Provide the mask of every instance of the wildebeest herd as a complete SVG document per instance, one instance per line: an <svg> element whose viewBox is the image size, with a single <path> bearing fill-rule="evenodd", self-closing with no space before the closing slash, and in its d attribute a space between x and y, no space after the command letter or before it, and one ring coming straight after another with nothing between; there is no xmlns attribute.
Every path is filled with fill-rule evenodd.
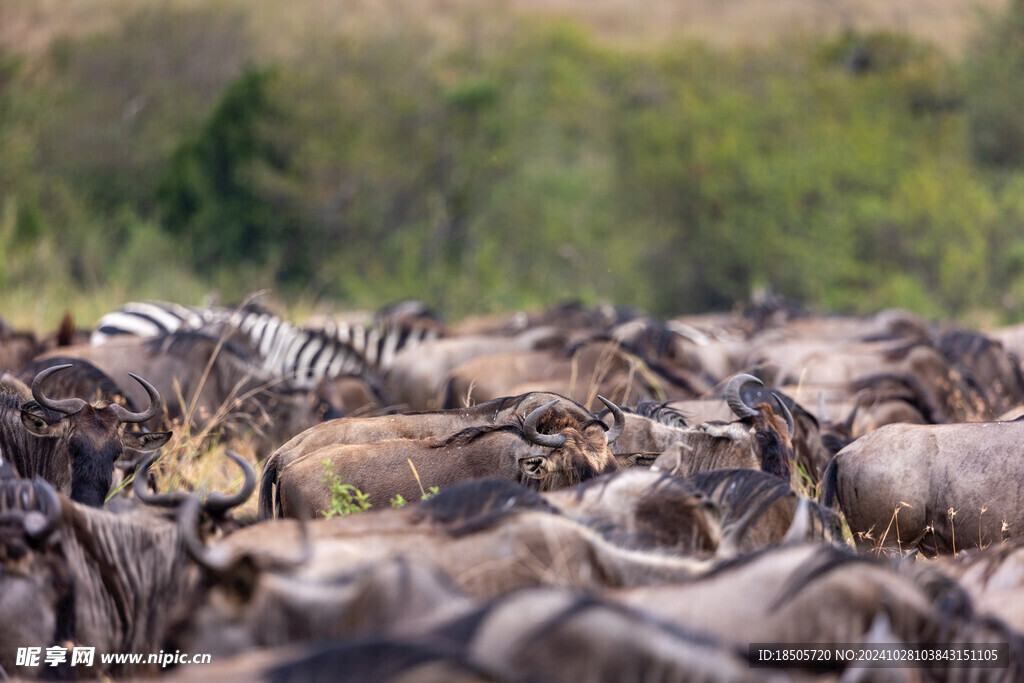
<svg viewBox="0 0 1024 683"><path fill-rule="evenodd" d="M824 316L766 302L729 313L661 319L626 310L570 303L547 310L446 322L424 305L410 301L372 313L331 313L292 323L259 304L226 307L133 301L80 330L68 318L45 339L0 325L0 678L194 677L243 680L502 681L663 680L1019 680L1024 677L1024 432L1024 327L977 332L893 309L868 317ZM919 653L953 644L999 654L998 667L926 658L910 667L874 669L842 661L795 658L760 667L753 643L806 647L888 645ZM202 458L233 462L242 472L240 489L230 493L167 485L175 471ZM27 662L24 648L74 648L96 648L91 667L69 661ZM108 654L209 653L213 663L173 667Z"/></svg>

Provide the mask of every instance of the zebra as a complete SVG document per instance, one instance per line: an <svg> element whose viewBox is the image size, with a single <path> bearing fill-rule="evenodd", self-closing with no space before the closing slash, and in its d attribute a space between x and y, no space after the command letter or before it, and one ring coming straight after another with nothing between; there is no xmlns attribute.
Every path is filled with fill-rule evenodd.
<svg viewBox="0 0 1024 683"><path fill-rule="evenodd" d="M345 323L329 318L322 327L299 327L258 305L249 304L236 309L209 306L191 307L169 302L146 301L129 303L101 317L90 343L100 344L119 334L154 336L188 330L219 336L237 331L259 360L259 367L272 377L280 378L295 388L309 389L325 378L329 379L345 375L359 376L379 387L379 375L390 366L399 350L410 348L441 335L437 327L410 324L393 315L378 315L371 325Z"/></svg>
<svg viewBox="0 0 1024 683"><path fill-rule="evenodd" d="M97 322L95 328L90 337L90 344L94 346L102 344L119 335L129 335L145 337L165 335L180 329L199 329L203 323L201 309L169 302L151 301L142 302L129 302L117 310L103 315Z"/></svg>
<svg viewBox="0 0 1024 683"><path fill-rule="evenodd" d="M443 336L443 331L437 326L421 325L381 318L376 320L370 325L349 322L331 317L327 317L306 325L305 329L318 332L358 349L370 365L381 370L386 370L391 367L399 351L412 348Z"/></svg>

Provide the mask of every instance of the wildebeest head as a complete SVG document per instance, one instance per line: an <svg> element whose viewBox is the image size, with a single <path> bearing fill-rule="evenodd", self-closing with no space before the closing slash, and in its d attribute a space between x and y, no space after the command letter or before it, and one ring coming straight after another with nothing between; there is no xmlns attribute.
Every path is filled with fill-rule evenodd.
<svg viewBox="0 0 1024 683"><path fill-rule="evenodd" d="M35 436L60 440L57 451L66 453L71 471L70 499L91 506L102 506L113 476L114 463L125 454L125 449L144 451L156 449L166 443L171 432L128 432L123 429L125 424L142 423L154 417L160 409L161 399L155 388L139 376L131 375L146 391L150 399L150 406L144 412L133 412L118 404L89 403L80 398L50 399L43 393L42 385L49 376L72 365L68 364L51 367L39 373L32 382L31 390L34 400L21 405L21 420L26 430Z"/></svg>
<svg viewBox="0 0 1024 683"><path fill-rule="evenodd" d="M754 436L761 461L761 470L788 480L791 474L793 455L792 435L794 430L794 420L786 404L775 392L771 392L771 397L779 407L783 417L779 416L767 401L761 402L752 407L743 400L740 393L745 384L752 383L763 384L760 379L748 374L736 374L728 383L725 390L726 402L743 423L748 426Z"/></svg>
<svg viewBox="0 0 1024 683"><path fill-rule="evenodd" d="M16 647L31 643L44 647L66 639L68 624L62 622L62 615L70 614L71 582L64 565L53 550L54 532L61 514L60 501L53 489L40 478L8 480L0 490L0 614L5 615L0 621L0 670L15 673ZM44 609L45 605L59 609Z"/></svg>
<svg viewBox="0 0 1024 683"><path fill-rule="evenodd" d="M542 490L549 490L568 487L598 475L619 470L619 464L610 446L620 434L625 423L625 418L621 410L611 401L599 396L615 417L614 425L606 432L604 423L593 417L581 421L570 411L555 408L563 399L555 399L533 410L522 422L522 433L529 442L548 450L539 452L535 450L517 459L526 484Z"/></svg>
<svg viewBox="0 0 1024 683"><path fill-rule="evenodd" d="M121 514L76 503L59 494L48 482L38 478L0 481L0 666L16 677L23 674L33 678L38 672L14 669L15 647L62 645L68 641L95 646L98 652L154 651L165 631L167 613L195 592L198 573L186 554L174 517L156 509L135 509ZM189 493L168 496L176 501L194 500L204 529L215 515L224 516L224 507L241 497L212 494L202 504ZM95 675L139 672L138 664L129 663L108 665L97 656ZM255 473L248 467L244 495L248 495L255 483Z"/></svg>

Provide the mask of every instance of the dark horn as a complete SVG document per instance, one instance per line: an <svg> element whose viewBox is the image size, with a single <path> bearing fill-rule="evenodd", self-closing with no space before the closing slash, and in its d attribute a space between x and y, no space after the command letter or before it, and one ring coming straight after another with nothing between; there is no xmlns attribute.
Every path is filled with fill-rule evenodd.
<svg viewBox="0 0 1024 683"><path fill-rule="evenodd" d="M749 382L753 382L763 386L763 382L755 376L744 373L740 373L729 379L724 391L726 403L736 416L740 418L757 417L758 413L744 402L740 395L740 391L743 386Z"/></svg>
<svg viewBox="0 0 1024 683"><path fill-rule="evenodd" d="M194 495L187 494L179 509L178 518L179 529L187 552L192 559L203 568L215 574L223 574L234 567L238 560L233 552L222 546L219 550L208 548L199 537L197 533L201 503Z"/></svg>
<svg viewBox="0 0 1024 683"><path fill-rule="evenodd" d="M62 514L62 508L59 496L54 488L48 482L36 476L33 481L33 487L36 494L36 502L43 511L44 519L41 525L31 522L26 516L25 525L25 531L33 540L42 540L49 536L57 526Z"/></svg>
<svg viewBox="0 0 1024 683"><path fill-rule="evenodd" d="M253 467L244 459L229 449L225 454L237 463L242 469L244 473L244 480L241 490L237 493L231 496L218 492L213 492L208 495L207 499L202 505L203 510L213 516L222 516L235 507L242 505L250 496L255 489L257 480Z"/></svg>
<svg viewBox="0 0 1024 683"><path fill-rule="evenodd" d="M161 507L174 508L182 504L191 494L180 490L162 494L155 494L149 491L147 479L148 470L158 455L157 451L146 456L137 470L133 482L133 491L137 499L146 504Z"/></svg>
<svg viewBox="0 0 1024 683"><path fill-rule="evenodd" d="M542 415L546 412L560 400L555 399L537 408L528 415L523 423L523 431L526 437L532 442L539 445L551 448L559 448L565 444L566 440L565 435L550 435L542 434L537 431L537 424Z"/></svg>
<svg viewBox="0 0 1024 683"><path fill-rule="evenodd" d="M858 411L861 400L868 390L865 389L860 391L855 395L853 407L843 422L842 425L846 432L848 434L852 436L852 431L856 415Z"/></svg>
<svg viewBox="0 0 1024 683"><path fill-rule="evenodd" d="M788 429L790 441L795 438L795 422L792 413L778 394L778 392L772 391L771 393L778 406L780 407Z"/></svg>
<svg viewBox="0 0 1024 683"><path fill-rule="evenodd" d="M87 402L80 398L70 398L57 400L48 398L42 393L42 384L50 375L73 366L73 364L63 364L47 368L37 374L31 385L31 392L34 399L42 406L67 415L76 413L86 406Z"/></svg>
<svg viewBox="0 0 1024 683"><path fill-rule="evenodd" d="M202 504L195 496L188 495L180 508L178 518L179 529L188 554L197 564L214 574L223 575L234 569L247 558L254 561L261 569L269 571L291 570L308 563L313 554L313 547L309 535L307 522L303 519L298 520L301 549L294 558L273 557L260 558L247 552L237 552L225 545L209 547L199 538L197 532Z"/></svg>
<svg viewBox="0 0 1024 683"><path fill-rule="evenodd" d="M139 423L147 421L157 415L161 408L161 397L158 391L147 381L133 373L128 373L130 377L137 381L145 390L149 396L150 404L146 410L140 413L132 412L118 404L112 404L110 408L120 421L130 423Z"/></svg>
<svg viewBox="0 0 1024 683"><path fill-rule="evenodd" d="M607 442L610 446L620 436L625 425L625 416L622 410L616 404L602 396L598 395L597 397L611 412L614 417L614 422L612 428L608 430L606 434Z"/></svg>

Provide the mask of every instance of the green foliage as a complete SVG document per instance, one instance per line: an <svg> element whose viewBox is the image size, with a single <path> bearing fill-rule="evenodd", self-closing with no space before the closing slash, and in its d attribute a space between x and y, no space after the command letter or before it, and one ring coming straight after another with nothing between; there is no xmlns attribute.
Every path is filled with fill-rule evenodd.
<svg viewBox="0 0 1024 683"><path fill-rule="evenodd" d="M270 70L249 68L227 87L221 99L197 134L186 139L172 154L157 189L157 199L167 231L190 244L193 262L200 271L210 272L238 263L262 263L280 256L279 250L303 233L287 222L287 215L276 209L260 184L262 174L281 172L284 163L266 137L264 127L274 122L274 109L267 94L274 73ZM301 264L289 262L281 265L285 279L302 271Z"/></svg>
<svg viewBox="0 0 1024 683"><path fill-rule="evenodd" d="M400 508L405 506L408 502L402 494L397 494L390 499L391 508ZM439 491L439 486L432 486L422 492L421 500L428 500L435 496Z"/></svg>
<svg viewBox="0 0 1024 683"><path fill-rule="evenodd" d="M100 210L114 212L126 204L140 214L153 211L155 189L170 151L180 144L180 139L200 123L228 84L241 73L250 53L242 15L213 8L184 11L163 4L133 12L108 30L78 39L62 38L53 43L49 57L56 80L53 85L54 104L40 115L39 156L46 169L56 171Z"/></svg>
<svg viewBox="0 0 1024 683"><path fill-rule="evenodd" d="M416 295L452 315L546 305L568 298L636 306L658 315L728 308L762 286L821 309L861 312L902 305L933 317L993 311L1005 319L1024 317L1024 117L1024 0L986 22L963 64L901 35L848 33L835 39L752 49L717 50L695 43L672 43L641 50L605 45L577 25L504 17L488 29L475 13L455 22L447 44L413 23L396 22L348 38L311 33L303 45L269 59L249 43L244 16L213 10L139 12L101 34L60 41L48 56L48 69L25 68L26 56L0 53L0 173L0 283L12 297L92 291L114 300L151 297L195 300L214 287L228 300L260 287L361 308Z"/></svg>
<svg viewBox="0 0 1024 683"><path fill-rule="evenodd" d="M983 30L977 37L965 65L967 88L967 112L972 153L980 163L1000 167L1024 168L1024 116L1020 115L1024 107L1024 0L1011 0L1003 11L987 15Z"/></svg>
<svg viewBox="0 0 1024 683"><path fill-rule="evenodd" d="M333 473L333 464L328 458L322 461L326 473L320 481L328 483L331 494L331 508L322 512L327 520L336 516L345 516L366 511L372 507L368 500L368 496L352 485L343 483L340 476Z"/></svg>

